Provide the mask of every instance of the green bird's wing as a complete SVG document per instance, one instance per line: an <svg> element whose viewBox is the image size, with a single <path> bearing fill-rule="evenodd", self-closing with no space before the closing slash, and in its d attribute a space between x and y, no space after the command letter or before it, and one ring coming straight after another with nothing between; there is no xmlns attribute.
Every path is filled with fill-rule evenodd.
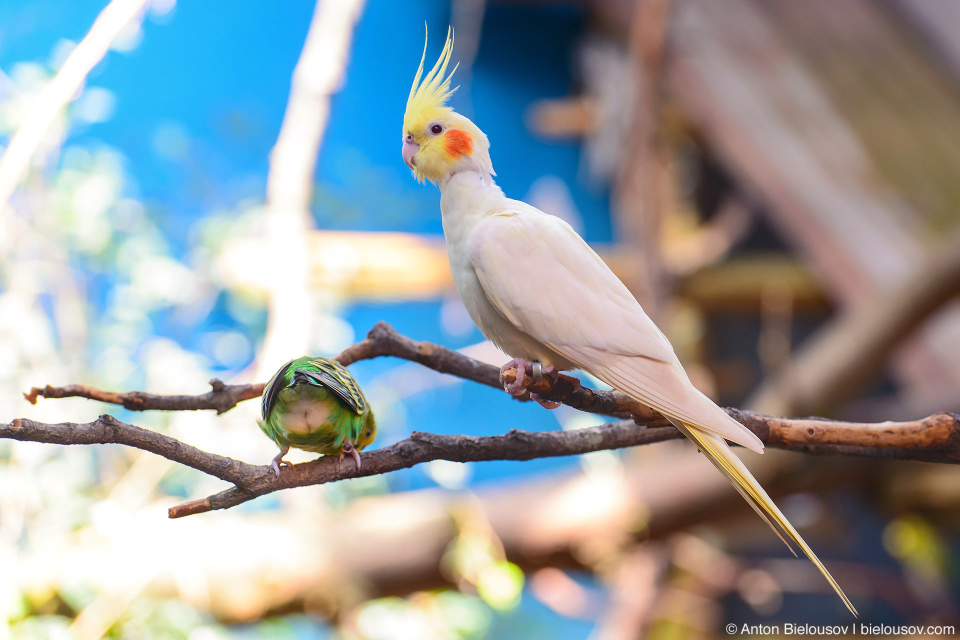
<svg viewBox="0 0 960 640"><path fill-rule="evenodd" d="M283 381L287 372L295 360L291 360L281 367L267 383L262 396L261 411L262 417L264 421L268 420L273 409L277 401L280 391L286 386Z"/></svg>
<svg viewBox="0 0 960 640"><path fill-rule="evenodd" d="M294 383L308 383L325 387L331 391L358 415L364 413L367 409L367 401L362 391L356 381L346 368L335 361L327 358L316 358L309 361L309 367L295 369Z"/></svg>

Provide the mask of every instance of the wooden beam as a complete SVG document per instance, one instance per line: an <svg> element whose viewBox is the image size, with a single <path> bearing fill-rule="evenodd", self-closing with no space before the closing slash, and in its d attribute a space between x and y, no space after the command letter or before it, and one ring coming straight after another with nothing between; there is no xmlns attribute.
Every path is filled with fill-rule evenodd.
<svg viewBox="0 0 960 640"><path fill-rule="evenodd" d="M760 313L765 293L774 288L790 298L794 309L828 310L831 304L818 281L807 267L790 256L772 254L739 258L730 262L705 268L689 276L678 285L677 295L689 300L706 312L727 311L733 310L754 313Z"/></svg>
<svg viewBox="0 0 960 640"><path fill-rule="evenodd" d="M442 236L393 232L315 231L310 233L308 241L310 260L309 269L311 288L330 291L351 299L379 301L399 301L433 299L455 294L455 289L450 272L445 244ZM218 271L228 287L244 290L257 297L263 296L272 285L265 266L268 255L260 239L251 237L231 240L220 253L217 262ZM596 248L615 273L622 274L633 268L637 258L635 252L620 248L600 246Z"/></svg>

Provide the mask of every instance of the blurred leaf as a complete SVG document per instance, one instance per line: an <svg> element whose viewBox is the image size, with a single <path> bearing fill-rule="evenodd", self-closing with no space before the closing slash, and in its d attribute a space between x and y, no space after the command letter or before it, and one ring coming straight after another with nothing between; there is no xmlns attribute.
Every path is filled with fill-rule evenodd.
<svg viewBox="0 0 960 640"><path fill-rule="evenodd" d="M900 560L910 572L925 581L940 581L945 580L949 565L949 552L940 535L930 523L916 515L906 515L893 520L883 531L883 544L890 554Z"/></svg>
<svg viewBox="0 0 960 640"><path fill-rule="evenodd" d="M508 561L501 561L489 565L482 569L478 577L477 586L478 594L492 607L498 610L507 610L516 607L520 602L524 581L523 571L516 565Z"/></svg>

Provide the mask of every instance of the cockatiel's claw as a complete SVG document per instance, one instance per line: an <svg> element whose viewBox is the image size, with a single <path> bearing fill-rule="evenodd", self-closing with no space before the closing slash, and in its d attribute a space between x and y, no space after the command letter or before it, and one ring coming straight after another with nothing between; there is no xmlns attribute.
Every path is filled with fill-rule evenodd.
<svg viewBox="0 0 960 640"><path fill-rule="evenodd" d="M348 441L343 444L341 455L340 453L338 466L343 461L345 454L350 454L356 462L356 467L358 471L361 469L361 459L358 450Z"/></svg>
<svg viewBox="0 0 960 640"><path fill-rule="evenodd" d="M523 395L527 390L526 384L528 370L533 381L538 382L546 378L552 383L556 383L561 376L571 382L574 386L574 390L579 389L580 385L579 379L561 374L552 364L542 364L537 361L532 362L521 358L514 358L500 368L501 380L505 390L515 396ZM547 409L554 409L561 406L561 402L553 401L542 398L538 394L531 392L529 397ZM516 377L513 383L505 383L504 378L505 371L516 368Z"/></svg>
<svg viewBox="0 0 960 640"><path fill-rule="evenodd" d="M531 400L535 401L543 407L549 410L555 409L562 405L562 402L548 400L540 397L538 394L531 392L530 395Z"/></svg>
<svg viewBox="0 0 960 640"><path fill-rule="evenodd" d="M572 391L575 392L581 389L582 385L581 380L577 377L564 374L560 373L557 373L555 382L561 378L569 382L573 387Z"/></svg>
<svg viewBox="0 0 960 640"><path fill-rule="evenodd" d="M550 379L551 383L556 382L560 374L553 365L544 365L537 362L533 364L533 370L534 378L538 381L544 378ZM536 393L530 392L530 398L535 401L543 407L549 410L555 409L562 405L562 402L548 400L541 397Z"/></svg>
<svg viewBox="0 0 960 640"><path fill-rule="evenodd" d="M512 395L517 396L521 396L526 392L526 388L524 384L526 376L526 371L532 371L532 362L521 358L514 358L502 366L500 370L500 377L501 383L506 391ZM506 383L504 380L504 373L511 369L516 369L516 377L513 383Z"/></svg>

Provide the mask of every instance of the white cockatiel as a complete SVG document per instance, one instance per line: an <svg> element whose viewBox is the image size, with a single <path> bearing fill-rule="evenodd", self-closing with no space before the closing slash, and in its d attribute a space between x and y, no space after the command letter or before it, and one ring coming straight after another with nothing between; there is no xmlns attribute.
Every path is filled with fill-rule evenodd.
<svg viewBox="0 0 960 640"><path fill-rule="evenodd" d="M525 203L507 198L495 183L487 136L472 122L445 105L453 90L446 72L454 43L450 32L437 64L423 77L425 50L408 98L404 120L402 156L418 180L438 183L441 190L441 213L452 275L468 312L483 334L514 359L503 368L517 367L517 380L507 390L522 394L525 373L536 372L556 377L560 370L581 369L662 413L710 459L782 540L781 530L804 551L855 615L855 609L831 575L723 439L729 440L757 452L763 452L761 439L731 417L692 385L668 341L616 275L568 224Z"/></svg>

